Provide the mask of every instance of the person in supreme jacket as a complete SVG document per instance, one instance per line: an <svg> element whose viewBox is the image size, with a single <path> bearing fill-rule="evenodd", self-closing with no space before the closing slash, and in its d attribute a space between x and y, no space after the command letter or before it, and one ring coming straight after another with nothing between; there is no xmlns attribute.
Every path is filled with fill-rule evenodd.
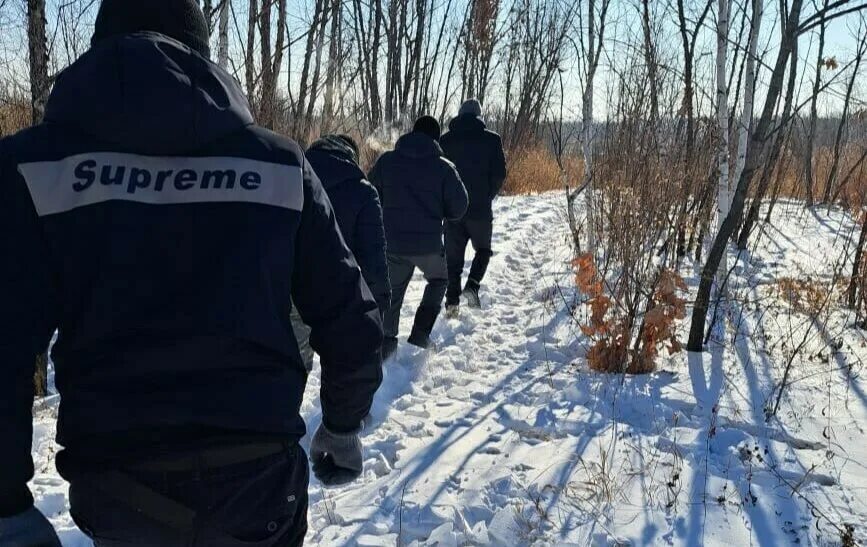
<svg viewBox="0 0 867 547"><path fill-rule="evenodd" d="M43 123L0 141L0 449L0 545L30 546L59 544L49 522L35 509L27 483L34 473L31 451L34 359L58 332L52 354L61 401L58 422L58 470L70 483L70 511L77 525L100 546L155 545L166 546L301 545L306 531L308 460L299 443L306 429L299 411L307 377L289 320L292 300L312 330L311 345L322 358L322 423L309 445L314 472L323 484L344 483L361 475L362 451L358 435L382 377L379 352L383 334L378 307L342 237L323 187L296 143L256 126L237 82L208 59L206 21L194 0L102 1L90 50L60 75L47 104Z"/></svg>

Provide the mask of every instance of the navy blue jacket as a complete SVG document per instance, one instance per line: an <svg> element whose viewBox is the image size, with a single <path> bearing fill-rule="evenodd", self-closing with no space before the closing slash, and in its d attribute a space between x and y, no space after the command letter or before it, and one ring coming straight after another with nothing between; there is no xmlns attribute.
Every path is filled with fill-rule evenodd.
<svg viewBox="0 0 867 547"><path fill-rule="evenodd" d="M442 237L444 220L458 220L464 216L468 203L466 190L454 165L442 156L442 150L436 141L421 133L413 132L400 137L393 151L386 152L379 158L371 172L369 178L378 191L382 202L385 228L389 254L404 255L423 255L442 252L443 246Z"/></svg>
<svg viewBox="0 0 867 547"><path fill-rule="evenodd" d="M450 123L448 132L441 139L441 145L446 157L455 164L466 187L469 197L469 206L465 218L478 219L492 219L492 202L501 189L506 177L506 165L502 142L499 135L486 129L485 123L479 118L472 115L464 115L453 119Z"/></svg>
<svg viewBox="0 0 867 547"><path fill-rule="evenodd" d="M390 304L391 293L386 258L386 245L381 206L376 189L365 179L365 175L354 159L352 151L331 138L315 142L306 153L308 161L322 183L330 199L345 242L353 253L365 280L383 313Z"/></svg>
<svg viewBox="0 0 867 547"><path fill-rule="evenodd" d="M378 354L382 328L376 304L341 236L326 193L295 143L254 125L241 90L227 73L174 40L152 33L138 33L102 41L61 74L49 100L44 123L0 141L0 440L0 517L23 510L32 502L26 484L33 472L31 450L34 355L44 351L55 328L59 336L53 352L60 403L58 437L71 461L87 464L95 457L144 457L190 435L292 439L303 436L306 428L299 411L307 376L290 325L290 297L312 330L311 344L322 358L322 419L329 428L345 432L358 428L382 379ZM151 446L122 443L122 439L153 439Z"/></svg>

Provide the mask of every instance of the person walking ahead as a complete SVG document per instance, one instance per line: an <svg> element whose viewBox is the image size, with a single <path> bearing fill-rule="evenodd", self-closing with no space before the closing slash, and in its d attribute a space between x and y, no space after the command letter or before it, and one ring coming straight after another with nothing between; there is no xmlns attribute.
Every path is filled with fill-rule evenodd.
<svg viewBox="0 0 867 547"><path fill-rule="evenodd" d="M422 271L427 283L408 342L418 347L427 348L430 343L430 334L441 310L447 284L447 273L443 245L443 221L460 219L464 214L468 204L466 191L453 164L442 157L442 151L438 143L440 129L438 121L426 115L416 122L413 131L399 138L394 151L384 153L376 163L369 178L379 192L383 207L390 281L392 288L392 301L384 320L385 339L383 345L383 357L387 358L397 348L400 313L406 291L416 268Z"/></svg>
<svg viewBox="0 0 867 547"><path fill-rule="evenodd" d="M358 164L358 146L352 138L346 135L327 135L314 142L306 152L307 159L323 185L329 197L344 239L354 256L382 314L387 310L390 303L391 294L386 257L386 248L381 207L377 192L369 182L365 180L365 175ZM293 313L293 323L305 365L310 371L313 363L313 352L309 344L309 329L297 314Z"/></svg>
<svg viewBox="0 0 867 547"><path fill-rule="evenodd" d="M33 364L58 329L53 355L60 398L57 468L70 483L70 510L75 523L100 546L300 546L306 532L308 461L298 442L306 431L299 411L307 377L289 321L291 297L312 330L312 346L322 357L322 423L310 445L314 473L326 484L350 481L362 472L362 452L357 434L383 376L378 356L382 330L378 308L340 234L326 193L295 143L255 125L237 82L208 59L206 21L194 0L102 1L91 49L59 76L46 108L44 123L0 141L0 430L0 545L57 545L51 526L34 507L27 483L34 473L31 459Z"/></svg>
<svg viewBox="0 0 867 547"><path fill-rule="evenodd" d="M446 300L449 315L456 315L462 292L461 284L467 244L472 241L475 255L463 293L470 307L480 308L479 290L493 254L491 248L493 215L492 202L499 193L506 178L505 156L500 136L486 129L486 125L481 117L481 105L476 99L469 99L461 106L458 116L451 121L448 132L442 138L442 147L446 157L455 164L469 194L469 207L464 219L446 222L446 248L449 278Z"/></svg>

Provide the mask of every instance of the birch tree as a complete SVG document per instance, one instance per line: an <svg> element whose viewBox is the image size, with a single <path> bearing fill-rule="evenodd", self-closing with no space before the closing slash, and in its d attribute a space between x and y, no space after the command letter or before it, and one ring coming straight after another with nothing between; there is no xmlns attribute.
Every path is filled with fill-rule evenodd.
<svg viewBox="0 0 867 547"><path fill-rule="evenodd" d="M581 40L585 71L582 95L581 148L584 165L582 184L576 189L571 191L567 186L567 210L571 229L576 248L580 248L576 215L574 211L574 204L579 194L584 193L584 203L587 219L587 243L589 252L596 253L596 230L593 213L592 192L594 167L593 163L594 111L593 101L595 89L594 84L603 49L607 16L610 0L601 0L598 10L598 22L596 0L587 0L586 44Z"/></svg>
<svg viewBox="0 0 867 547"><path fill-rule="evenodd" d="M717 194L717 217L718 225L722 225L730 211L729 150L729 101L728 92L729 88L727 75L729 22L730 0L718 0L717 37L716 70L716 112L719 129L719 140L717 152L717 162L719 172ZM723 254L716 272L717 286L721 290L727 270L727 258Z"/></svg>
<svg viewBox="0 0 867 547"><path fill-rule="evenodd" d="M793 0L789 12L786 16L785 30L781 34L777 57L772 70L762 111L748 144L745 164L732 197L731 206L715 237L706 262L703 268L693 313L688 345L689 351L702 351L705 339L705 327L713 282L726 254L728 243L735 229L740 222L751 180L765 157L767 142L776 129L773 126L773 116L782 91L783 80L794 45L802 30L800 23L803 0Z"/></svg>

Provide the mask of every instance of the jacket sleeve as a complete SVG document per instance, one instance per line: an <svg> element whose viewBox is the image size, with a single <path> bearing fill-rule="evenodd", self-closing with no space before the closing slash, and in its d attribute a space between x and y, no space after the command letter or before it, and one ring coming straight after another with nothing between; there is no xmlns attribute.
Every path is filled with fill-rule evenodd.
<svg viewBox="0 0 867 547"><path fill-rule="evenodd" d="M379 306L380 312L384 313L390 304L391 290L386 257L386 242L381 205L376 189L366 184L363 188L366 193L362 207L357 218L356 235L358 250L356 257L361 268L362 274Z"/></svg>
<svg viewBox="0 0 867 547"><path fill-rule="evenodd" d="M467 191L455 166L447 160L443 159L445 175L443 183L444 211L447 220L459 220L464 217L467 211L469 203Z"/></svg>
<svg viewBox="0 0 867 547"><path fill-rule="evenodd" d="M368 180L373 186L375 188L380 199L381 200L383 193L381 174L382 165L381 166L384 155L383 153L377 160L368 175Z"/></svg>
<svg viewBox="0 0 867 547"><path fill-rule="evenodd" d="M304 161L304 205L296 238L295 270L293 278L293 299L303 320L311 329L311 346L320 355L322 371L320 395L324 425L331 431L344 433L358 430L371 407L374 395L382 380L380 349L382 341L382 325L377 305L361 275L361 271L341 235L329 200L316 175Z"/></svg>
<svg viewBox="0 0 867 547"><path fill-rule="evenodd" d="M0 451L0 518L18 514L32 506L33 500L27 484L34 471L31 455L32 431L32 408L34 393L34 375L36 356L46 350L55 327L54 314L51 306L53 286L42 229L24 182L13 168L0 140L0 369L0 436L3 440L3 447Z"/></svg>
<svg viewBox="0 0 867 547"><path fill-rule="evenodd" d="M497 197L502 189L507 175L507 169L505 156L502 143L500 136L495 134L492 143L493 148L490 158L490 177L491 199Z"/></svg>

